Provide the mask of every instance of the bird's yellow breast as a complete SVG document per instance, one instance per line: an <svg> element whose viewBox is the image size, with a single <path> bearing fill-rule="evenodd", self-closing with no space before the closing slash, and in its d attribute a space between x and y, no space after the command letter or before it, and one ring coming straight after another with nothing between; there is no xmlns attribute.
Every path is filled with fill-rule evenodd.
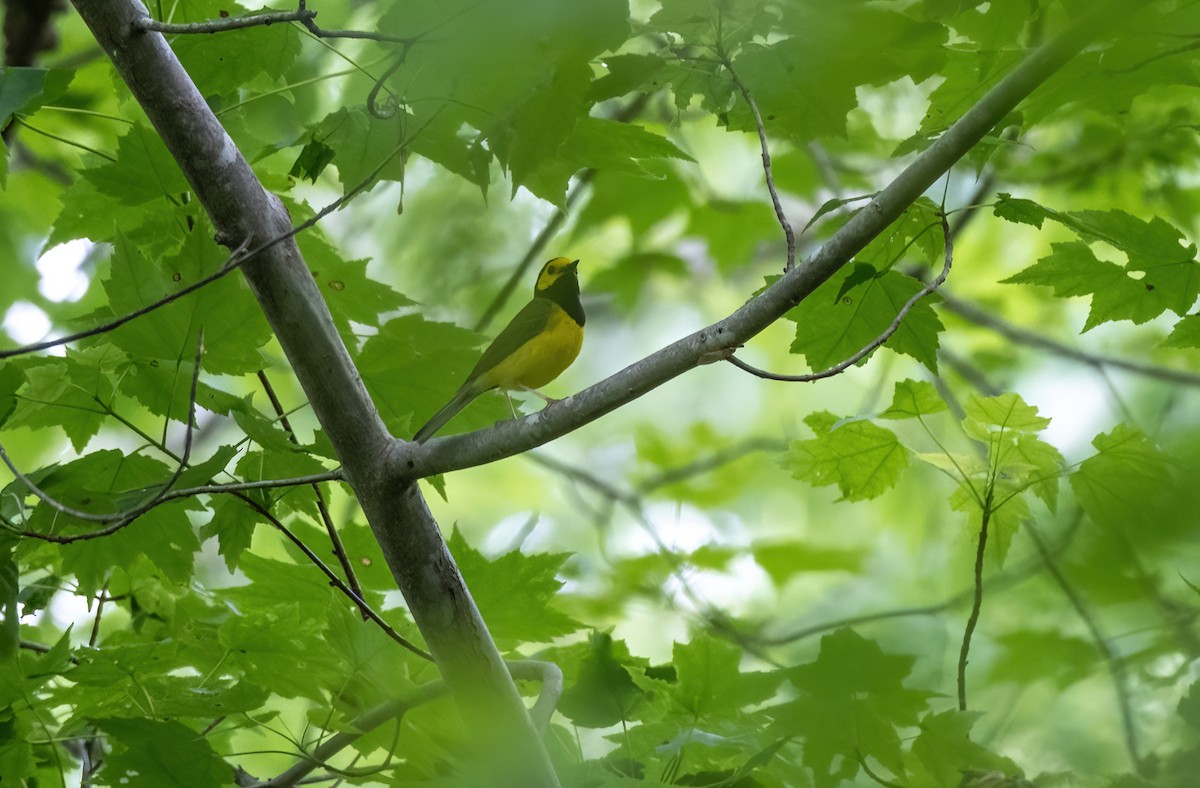
<svg viewBox="0 0 1200 788"><path fill-rule="evenodd" d="M583 328L562 309L555 305L543 329L519 347L499 363L480 376L479 381L488 388L497 387L506 389L539 388L554 380L575 360L581 349L583 338Z"/></svg>

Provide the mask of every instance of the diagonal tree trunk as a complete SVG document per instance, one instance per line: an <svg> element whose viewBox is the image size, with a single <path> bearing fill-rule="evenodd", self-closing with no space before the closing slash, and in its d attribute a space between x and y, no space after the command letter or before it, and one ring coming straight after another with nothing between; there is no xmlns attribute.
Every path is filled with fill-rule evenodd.
<svg viewBox="0 0 1200 788"><path fill-rule="evenodd" d="M489 758L503 760L497 771L515 785L558 785L546 751L504 663L414 481L401 479L387 460L392 440L368 395L295 242L290 238L271 245L242 268L316 415L342 461L344 472L380 543L389 566L453 696ZM212 221L221 242L233 248L248 241L250 248L288 233L292 224L280 201L264 189L179 62L161 34L136 30L134 20L148 13L137 0L79 0L74 4L172 153Z"/></svg>

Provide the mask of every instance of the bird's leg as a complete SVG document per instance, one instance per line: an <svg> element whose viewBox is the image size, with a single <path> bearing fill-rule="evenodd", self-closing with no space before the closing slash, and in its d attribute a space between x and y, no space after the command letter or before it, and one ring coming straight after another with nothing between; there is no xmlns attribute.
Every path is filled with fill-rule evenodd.
<svg viewBox="0 0 1200 788"><path fill-rule="evenodd" d="M561 401L560 399L552 398L545 395L536 389L524 386L520 386L521 390L535 395L545 401L546 405L548 406Z"/></svg>
<svg viewBox="0 0 1200 788"><path fill-rule="evenodd" d="M503 392L510 409L510 411L514 420L518 418L518 415L512 402L508 389L502 389L502 393Z"/></svg>

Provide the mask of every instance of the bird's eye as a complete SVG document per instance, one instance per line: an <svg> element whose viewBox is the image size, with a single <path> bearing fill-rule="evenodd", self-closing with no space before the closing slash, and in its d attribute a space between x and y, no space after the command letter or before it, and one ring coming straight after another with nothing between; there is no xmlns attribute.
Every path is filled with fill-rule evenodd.
<svg viewBox="0 0 1200 788"><path fill-rule="evenodd" d="M557 272L557 268L553 266L551 266L547 269L548 273L553 274Z"/></svg>

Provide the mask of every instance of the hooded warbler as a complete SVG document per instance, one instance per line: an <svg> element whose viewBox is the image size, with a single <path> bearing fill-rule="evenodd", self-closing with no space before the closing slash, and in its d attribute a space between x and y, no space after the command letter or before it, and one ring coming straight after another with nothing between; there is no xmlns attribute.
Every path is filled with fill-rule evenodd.
<svg viewBox="0 0 1200 788"><path fill-rule="evenodd" d="M579 261L558 257L546 262L536 280L532 299L495 338L450 401L416 432L413 440L418 443L425 442L476 397L492 389L531 391L551 401L535 390L557 378L577 357L582 345L585 317L581 303L577 269Z"/></svg>

